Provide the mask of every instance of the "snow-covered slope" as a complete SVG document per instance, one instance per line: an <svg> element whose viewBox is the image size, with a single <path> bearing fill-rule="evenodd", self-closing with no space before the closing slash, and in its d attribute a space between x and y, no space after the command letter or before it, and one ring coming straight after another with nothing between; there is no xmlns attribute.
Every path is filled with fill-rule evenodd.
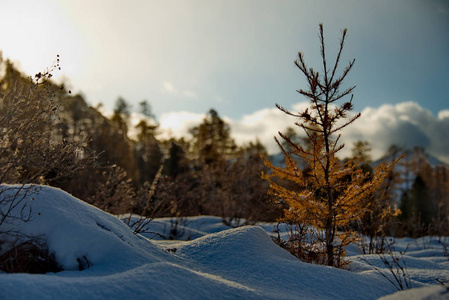
<svg viewBox="0 0 449 300"><path fill-rule="evenodd" d="M408 290L397 292L391 295L380 298L380 300L401 300L405 299L410 300L445 300L449 299L449 287L441 286L433 286L429 287L425 287Z"/></svg>
<svg viewBox="0 0 449 300"><path fill-rule="evenodd" d="M382 163L390 163L395 160L398 156L404 152L405 156L402 160L411 160L417 153L412 150L408 149L394 156L388 156L380 158L373 162L373 165L376 166ZM431 155L427 153L424 152L422 153L423 157L422 157L431 167L444 166L448 167L447 166L446 164L434 156Z"/></svg>
<svg viewBox="0 0 449 300"><path fill-rule="evenodd" d="M393 293L397 290L374 270L368 268L359 262L360 271L356 272L303 263L273 243L268 233L260 227L250 226L224 230L217 217L199 217L190 219L189 226L195 227L199 237L191 241L151 241L139 235L134 235L130 229L118 219L75 198L60 190L42 186L37 193L30 196L27 202L34 215L29 222L13 225L24 233L39 236L47 241L49 248L66 271L41 275L0 273L1 290L0 299L217 299L375 299ZM79 272L77 258L85 258L93 265Z"/></svg>
<svg viewBox="0 0 449 300"><path fill-rule="evenodd" d="M133 267L148 261L156 261L160 259L155 253L159 253L159 249L139 236L134 235L125 224L112 215L106 213L78 199L59 189L48 187L36 187L34 191L29 194L23 202L31 211L31 220L27 222L17 221L7 224L3 224L1 230L5 231L14 230L28 236L41 238L46 241L51 252L53 252L58 263L66 270L79 270L79 260L86 262L86 260L96 266L121 267L125 265ZM28 187L21 187L1 186L0 191L0 197L17 194L19 195L29 191ZM11 214L17 216L21 214L23 205L19 205Z"/></svg>

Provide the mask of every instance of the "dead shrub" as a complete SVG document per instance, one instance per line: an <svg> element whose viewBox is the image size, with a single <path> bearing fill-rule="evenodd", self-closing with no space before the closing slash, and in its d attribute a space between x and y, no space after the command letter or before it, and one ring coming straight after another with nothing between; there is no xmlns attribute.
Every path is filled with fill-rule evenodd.
<svg viewBox="0 0 449 300"><path fill-rule="evenodd" d="M55 259L54 255L49 251L48 246L44 243L39 242L35 240L28 240L15 246L0 256L0 270L9 273L19 273L42 274L52 272L54 273L62 271L62 269Z"/></svg>

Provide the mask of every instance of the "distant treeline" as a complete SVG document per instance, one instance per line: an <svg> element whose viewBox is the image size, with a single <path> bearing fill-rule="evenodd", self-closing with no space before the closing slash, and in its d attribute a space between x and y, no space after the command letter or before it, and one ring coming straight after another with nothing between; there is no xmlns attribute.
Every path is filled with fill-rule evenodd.
<svg viewBox="0 0 449 300"><path fill-rule="evenodd" d="M153 217L168 216L219 215L227 224L238 225L260 221L274 221L280 217L287 204L267 193L269 183L261 178L261 172L271 172L263 163L262 157L267 157L267 150L257 139L244 146L237 146L232 136L229 125L211 108L200 125L190 128L190 137L163 140L157 138L159 129L148 102L143 100L139 106L142 117L133 130L136 134L134 138L129 138L130 124L130 105L122 98L117 99L112 117L106 117L96 108L89 106L81 95L72 95L63 86L52 83L49 72L31 78L22 74L8 61L3 61L2 66L4 71L0 83L0 169L2 173L2 182L13 183L34 183L47 184L61 188L81 199L113 214L132 213ZM419 235L431 232L448 234L449 212L449 173L446 166L430 166L423 149L414 149L395 168L388 178L388 183L382 186L388 193L394 195L402 213L389 223L386 232L403 235ZM369 169L371 164L369 142L359 142L354 145L353 156L359 157L363 167ZM300 138L294 130L286 129L286 136L307 148L307 141ZM396 158L402 151L393 145L385 156L386 160Z"/></svg>

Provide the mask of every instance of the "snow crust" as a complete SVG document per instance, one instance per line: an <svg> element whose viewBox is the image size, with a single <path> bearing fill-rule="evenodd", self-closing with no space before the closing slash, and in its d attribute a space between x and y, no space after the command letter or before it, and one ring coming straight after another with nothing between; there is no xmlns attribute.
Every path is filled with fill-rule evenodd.
<svg viewBox="0 0 449 300"><path fill-rule="evenodd" d="M139 234L135 235L120 219L85 203L58 189L41 186L37 192L28 196L26 203L33 213L30 222L18 222L8 225L30 236L38 236L47 241L50 250L65 271L41 275L0 273L1 290L0 299L227 299L377 299L383 296L400 297L395 288L359 256L354 255L354 270L350 271L303 263L271 241L269 225L232 228L225 226L218 217L195 217L178 224L182 233L181 238L194 240L183 241L150 240ZM408 257L414 283L418 286L428 286L433 275L444 281L449 279L448 259L434 248L415 247L416 251L410 251ZM151 223L151 231L159 231L162 236L172 229L173 219L158 219ZM407 294L402 294L411 299L422 299L427 295L441 294L445 290L437 285L424 290L412 290L407 292L422 298L413 298ZM86 258L92 265L87 269L79 271L79 258ZM374 256L368 256L371 262L382 267ZM15 189L8 186L10 193Z"/></svg>

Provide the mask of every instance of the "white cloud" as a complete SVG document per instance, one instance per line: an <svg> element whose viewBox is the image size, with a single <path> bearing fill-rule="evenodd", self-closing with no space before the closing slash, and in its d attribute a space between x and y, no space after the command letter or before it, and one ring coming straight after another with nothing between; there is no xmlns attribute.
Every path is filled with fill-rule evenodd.
<svg viewBox="0 0 449 300"><path fill-rule="evenodd" d="M165 90L166 91L173 94L177 94L178 92L172 83L165 81L163 82L162 83L163 87Z"/></svg>
<svg viewBox="0 0 449 300"><path fill-rule="evenodd" d="M204 114L193 113L184 111L178 112L172 112L163 114L160 118L160 128L162 131L162 137L166 138L173 137L178 138L185 137L189 137L189 129L201 123L205 116Z"/></svg>
<svg viewBox="0 0 449 300"><path fill-rule="evenodd" d="M288 118L285 114L276 108L267 109L267 108L257 111L250 115L243 116L241 120L235 121L228 121L231 127L232 135L238 144L244 144L259 138L261 143L265 145L270 153L275 153L280 151L274 141L274 136L278 136L277 132L285 130L286 128L295 126L292 118Z"/></svg>
<svg viewBox="0 0 449 300"><path fill-rule="evenodd" d="M162 84L163 90L169 93L169 94L178 95L189 98L197 98L197 94L194 92L190 90L180 91L177 87L176 89L175 85L170 82L166 81L163 81Z"/></svg>
<svg viewBox="0 0 449 300"><path fill-rule="evenodd" d="M438 117L441 120L447 118L449 118L449 110L443 110L439 112Z"/></svg>
<svg viewBox="0 0 449 300"><path fill-rule="evenodd" d="M341 153L342 157L350 155L352 144L359 140L365 140L370 142L372 146L372 154L375 159L382 156L393 143L401 147L412 147L419 146L423 147L431 154L444 161L449 163L449 110L442 110L436 118L428 110L413 102L404 102L396 105L383 105L377 108L369 107L363 110L359 119L343 130L341 140L346 145ZM275 108L266 108L244 116L238 120L233 120L224 116L225 121L231 126L231 134L238 144L245 144L258 138L267 148L270 153L276 153L278 149L273 138L279 131L283 131L288 127L297 128L299 134L304 135L301 129L294 125L296 120ZM161 117L161 128L166 130L170 128L174 137L188 136L188 129L199 124L205 115L185 112L172 112ZM308 107L308 102L300 102L289 108L294 112L299 112Z"/></svg>
<svg viewBox="0 0 449 300"><path fill-rule="evenodd" d="M191 91L187 91L189 90L185 91L184 90L183 94L185 97L192 98L197 98L197 94L195 92Z"/></svg>
<svg viewBox="0 0 449 300"><path fill-rule="evenodd" d="M367 108L362 111L362 116L352 125L347 127L342 134L342 140L348 145L345 150L344 154L349 155L352 143L358 140L367 140L372 144L373 156L377 158L383 155L390 145L394 144L405 148L411 148L417 146L425 148L428 152L444 161L449 162L449 133L447 129L449 126L449 118L443 118L443 116L449 116L445 111L441 111L438 117L433 116L429 111L418 104L414 102L405 102L395 105L383 105L378 108Z"/></svg>
<svg viewBox="0 0 449 300"><path fill-rule="evenodd" d="M288 127L295 127L293 118L288 117L282 112L276 108L267 108L255 112L252 114L243 116L240 120L235 120L221 116L231 127L231 134L237 144L242 145L259 139L261 143L265 145L270 153L276 153L278 149L274 141L274 137L278 131L283 131ZM180 112L174 112L163 114L160 118L160 127L163 132L162 136L167 137L171 136L176 137L189 136L188 130L193 127L201 123L205 116L204 114L199 114L182 111ZM294 106L292 110L295 111L301 107L307 106L301 103Z"/></svg>

